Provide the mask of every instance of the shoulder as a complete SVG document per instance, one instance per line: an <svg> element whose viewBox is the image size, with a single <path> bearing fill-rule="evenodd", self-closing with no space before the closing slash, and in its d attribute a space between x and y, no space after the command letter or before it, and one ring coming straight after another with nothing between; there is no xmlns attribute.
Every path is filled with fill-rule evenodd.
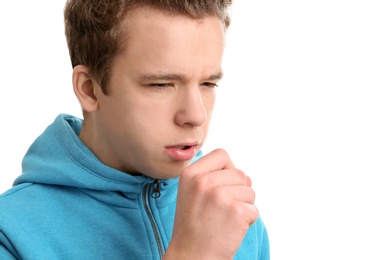
<svg viewBox="0 0 390 260"><path fill-rule="evenodd" d="M17 185L13 187L1 194L0 195L0 207L9 203L9 201L11 201L18 198L20 196L24 197L23 196L23 194L26 188L30 187L30 186L34 184L30 183L25 183L23 184Z"/></svg>
<svg viewBox="0 0 390 260"><path fill-rule="evenodd" d="M33 215L46 210L51 207L58 206L58 202L67 192L65 187L30 183L24 183L15 186L0 195L0 222L7 220L12 222L13 219L17 220L21 217L26 218L26 216Z"/></svg>

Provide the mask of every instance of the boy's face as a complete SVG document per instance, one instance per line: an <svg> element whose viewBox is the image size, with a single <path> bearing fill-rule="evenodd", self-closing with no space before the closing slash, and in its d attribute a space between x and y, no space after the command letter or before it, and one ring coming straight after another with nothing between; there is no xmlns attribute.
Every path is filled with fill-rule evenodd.
<svg viewBox="0 0 390 260"><path fill-rule="evenodd" d="M142 173L153 178L166 178L177 177L183 168L188 165L202 146L206 138L215 100L215 85L222 76L221 64L224 46L224 29L220 20L214 16L198 20L187 17L167 14L154 10L140 9L133 12L126 21L125 26L129 28L128 40L123 51L116 58L113 64L111 80L109 84L110 93L106 96L97 88L95 89L99 108L92 116L94 141L91 148L105 164L122 171L135 174Z"/></svg>

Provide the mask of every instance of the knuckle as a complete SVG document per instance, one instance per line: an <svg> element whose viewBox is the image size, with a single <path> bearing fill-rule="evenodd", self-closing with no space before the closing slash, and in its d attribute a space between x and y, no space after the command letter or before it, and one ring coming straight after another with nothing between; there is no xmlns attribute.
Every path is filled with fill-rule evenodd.
<svg viewBox="0 0 390 260"><path fill-rule="evenodd" d="M229 156L226 150L225 150L221 148L218 148L214 150L214 154L215 153L223 157L229 157Z"/></svg>
<svg viewBox="0 0 390 260"><path fill-rule="evenodd" d="M181 178L185 179L190 178L192 174L192 170L191 165L186 167L182 170L180 177Z"/></svg>
<svg viewBox="0 0 390 260"><path fill-rule="evenodd" d="M235 169L234 172L235 170L235 174L240 181L240 183L244 184L246 185L248 181L248 177L247 176L243 171L239 169Z"/></svg>
<svg viewBox="0 0 390 260"><path fill-rule="evenodd" d="M236 219L238 223L242 223L243 227L248 227L255 222L258 217L258 211L256 207L252 205L247 204L237 203L234 207L232 214L235 219Z"/></svg>
<svg viewBox="0 0 390 260"><path fill-rule="evenodd" d="M194 175L193 180L192 178L193 182L192 184L195 191L198 192L204 193L205 192L209 189L210 185L210 181L208 177L207 179L207 176L203 174L199 174L195 176Z"/></svg>
<svg viewBox="0 0 390 260"><path fill-rule="evenodd" d="M238 169L237 170L237 175L241 178L246 181L247 177L247 176L242 170Z"/></svg>
<svg viewBox="0 0 390 260"><path fill-rule="evenodd" d="M210 200L215 202L219 204L224 204L226 201L227 196L226 195L226 191L221 185L220 187L216 187L210 191L210 195L209 195Z"/></svg>
<svg viewBox="0 0 390 260"><path fill-rule="evenodd" d="M246 209L245 208L242 204L243 203L236 203L232 205L232 214L235 219L239 221L245 220L247 218L247 214L248 214Z"/></svg>
<svg viewBox="0 0 390 260"><path fill-rule="evenodd" d="M249 195L248 193L249 198L249 202L253 204L254 203L256 198L256 194L254 190L255 189L249 188L248 187L248 191Z"/></svg>

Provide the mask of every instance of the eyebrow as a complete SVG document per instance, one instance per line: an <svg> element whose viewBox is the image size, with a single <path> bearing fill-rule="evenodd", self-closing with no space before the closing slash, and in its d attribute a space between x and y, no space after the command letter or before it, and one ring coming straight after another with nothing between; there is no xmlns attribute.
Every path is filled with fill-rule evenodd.
<svg viewBox="0 0 390 260"><path fill-rule="evenodd" d="M165 73L167 74L162 73L159 73L155 74L147 74L143 76L142 77L143 80L150 81L167 80L165 81L177 80L181 81L186 79L185 75L183 74ZM218 73L210 75L209 77L204 80L209 80L213 81L215 80L219 80L223 77L223 73L222 72L218 72Z"/></svg>

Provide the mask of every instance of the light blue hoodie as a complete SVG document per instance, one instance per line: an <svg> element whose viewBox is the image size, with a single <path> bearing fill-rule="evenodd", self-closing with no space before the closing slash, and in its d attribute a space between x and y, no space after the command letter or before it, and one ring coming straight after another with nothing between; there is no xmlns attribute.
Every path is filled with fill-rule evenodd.
<svg viewBox="0 0 390 260"><path fill-rule="evenodd" d="M116 170L105 165L78 139L82 124L82 120L62 113L36 140L29 149L22 162L23 172L15 181L13 188L0 195L0 260L15 259L43 259L47 260L56 259L108 259L112 260L125 259L160 259L169 244L171 238L175 211L178 179L161 180L158 184L146 176L132 176ZM235 259L250 260L254 259L269 260L268 236L261 218L249 229ZM158 198L153 198L153 190L157 192L159 188Z"/></svg>

